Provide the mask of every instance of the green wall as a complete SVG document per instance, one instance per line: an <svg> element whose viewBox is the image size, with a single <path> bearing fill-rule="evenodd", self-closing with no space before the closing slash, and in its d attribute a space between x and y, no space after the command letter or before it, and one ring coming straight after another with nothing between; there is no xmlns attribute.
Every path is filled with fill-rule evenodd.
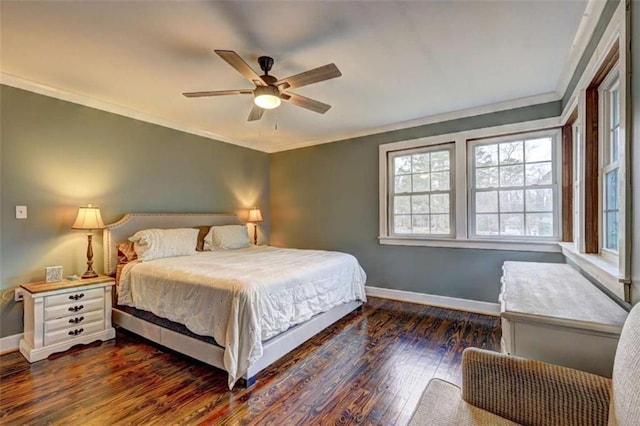
<svg viewBox="0 0 640 426"><path fill-rule="evenodd" d="M44 279L44 266L63 265L65 275L82 273L86 268L86 237L83 231L70 230L79 206L90 202L100 206L105 223L114 222L127 212L237 212L241 214L254 205L261 207L265 218L260 227L262 241L269 241L269 159L268 154L204 138L6 86L0 86L0 274L3 297L0 306L0 337L22 333L22 304L6 300L14 295L9 290L22 283ZM96 270L102 271L102 239L99 231L94 238ZM28 220L15 219L15 205L27 205Z"/></svg>
<svg viewBox="0 0 640 426"><path fill-rule="evenodd" d="M497 302L502 263L507 260L563 262L563 256L558 253L519 252L471 249L396 246L378 244L378 193L379 187L378 164L378 146L385 143L551 117L560 115L561 101L554 102L438 123L273 154L271 158L271 244L281 246L337 250L352 253L357 257L368 275L367 285L483 301Z"/></svg>

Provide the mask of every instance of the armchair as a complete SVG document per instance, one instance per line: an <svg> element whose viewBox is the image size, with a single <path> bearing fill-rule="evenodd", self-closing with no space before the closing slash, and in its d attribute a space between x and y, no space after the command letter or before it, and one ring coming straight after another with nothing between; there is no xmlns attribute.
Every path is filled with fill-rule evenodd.
<svg viewBox="0 0 640 426"><path fill-rule="evenodd" d="M519 424L540 426L555 425L613 425L628 426L640 424L640 303L630 313L625 323L617 348L612 379L568 368L469 347L463 352L462 369L463 379L462 390L453 384L437 379L431 379L408 425L510 425Z"/></svg>

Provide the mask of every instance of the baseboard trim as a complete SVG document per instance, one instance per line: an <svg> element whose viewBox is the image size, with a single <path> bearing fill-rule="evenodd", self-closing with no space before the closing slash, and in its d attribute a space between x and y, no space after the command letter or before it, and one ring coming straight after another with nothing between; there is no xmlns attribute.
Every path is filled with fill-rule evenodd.
<svg viewBox="0 0 640 426"><path fill-rule="evenodd" d="M19 343L23 336L23 332L19 334L12 335L0 338L0 355L10 352L17 351L19 347Z"/></svg>
<svg viewBox="0 0 640 426"><path fill-rule="evenodd" d="M366 286L365 288L367 296L383 298L401 301L421 304L457 310L495 316L500 316L500 304L494 303L429 294L400 290Z"/></svg>

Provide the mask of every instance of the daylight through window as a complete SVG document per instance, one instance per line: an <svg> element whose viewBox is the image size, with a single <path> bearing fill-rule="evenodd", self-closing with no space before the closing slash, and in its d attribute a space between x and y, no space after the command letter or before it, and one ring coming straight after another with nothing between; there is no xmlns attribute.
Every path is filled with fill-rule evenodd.
<svg viewBox="0 0 640 426"><path fill-rule="evenodd" d="M535 239L553 239L558 237L557 210L557 191L555 143L553 135L541 135L528 138L519 137L497 142L478 141L472 143L469 152L470 173L469 173L471 224L471 236L483 238L500 237Z"/></svg>
<svg viewBox="0 0 640 426"><path fill-rule="evenodd" d="M453 204L452 188L453 184L453 145L449 144L401 152L391 153L389 160L390 228L393 234L404 234L446 236L453 236Z"/></svg>
<svg viewBox="0 0 640 426"><path fill-rule="evenodd" d="M620 124L619 91L618 78L603 91L604 97L604 114L603 155L602 173L603 179L602 221L603 229L603 248L614 252L618 252L619 204L618 200L619 162L619 146Z"/></svg>

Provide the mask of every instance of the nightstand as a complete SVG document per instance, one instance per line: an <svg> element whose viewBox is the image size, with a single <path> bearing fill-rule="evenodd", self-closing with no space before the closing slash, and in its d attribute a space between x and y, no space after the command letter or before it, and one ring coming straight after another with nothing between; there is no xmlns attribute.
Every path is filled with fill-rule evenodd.
<svg viewBox="0 0 640 426"><path fill-rule="evenodd" d="M97 340L105 341L115 337L115 332L111 322L111 293L115 282L113 278L102 275L95 278L70 281L68 280L52 283L39 282L22 285L24 297L24 336L19 345L20 352L30 362L35 362L46 358L53 353L64 351L78 344L87 344Z"/></svg>

